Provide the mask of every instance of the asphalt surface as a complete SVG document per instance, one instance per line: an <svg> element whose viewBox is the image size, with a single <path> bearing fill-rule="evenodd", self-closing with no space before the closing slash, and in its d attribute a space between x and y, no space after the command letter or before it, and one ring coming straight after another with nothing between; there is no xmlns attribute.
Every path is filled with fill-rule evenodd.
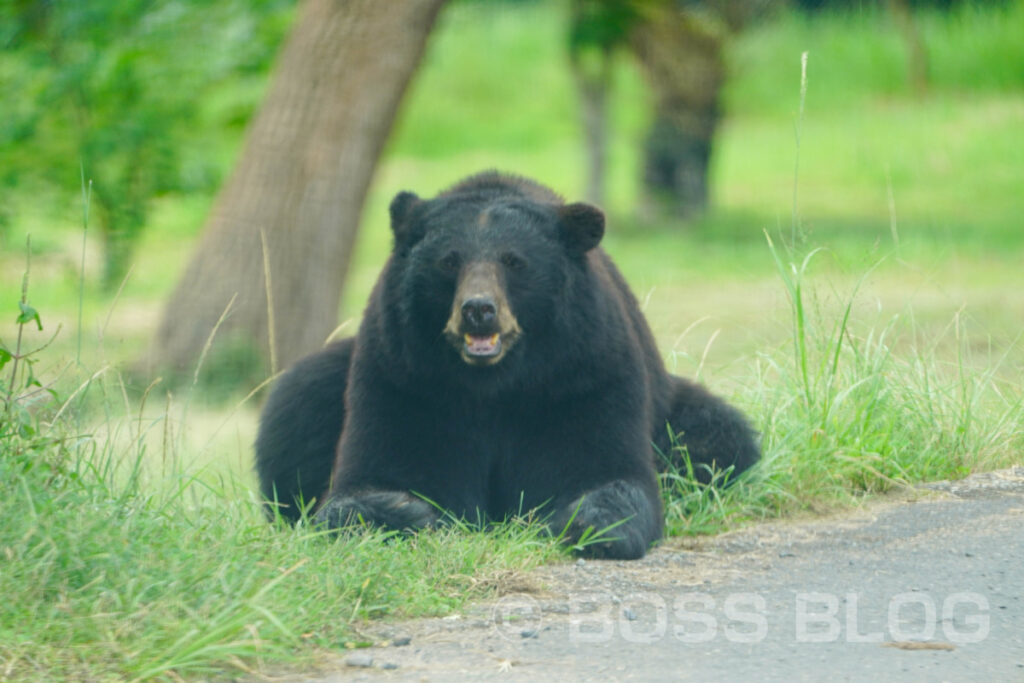
<svg viewBox="0 0 1024 683"><path fill-rule="evenodd" d="M381 646L337 655L317 676L298 678L319 681L364 680L468 681L494 677L504 680L564 680L909 681L1024 681L1024 467L935 485L905 500L875 504L855 512L822 520L764 524L706 540L669 543L637 562L584 561L542 569L509 581L501 598L451 617L375 626L369 636Z"/></svg>

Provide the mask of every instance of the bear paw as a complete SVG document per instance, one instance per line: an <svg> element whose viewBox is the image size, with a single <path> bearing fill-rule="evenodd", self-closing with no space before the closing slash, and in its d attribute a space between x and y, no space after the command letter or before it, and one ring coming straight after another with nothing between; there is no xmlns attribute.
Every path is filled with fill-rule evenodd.
<svg viewBox="0 0 1024 683"><path fill-rule="evenodd" d="M661 535L661 522L659 513L640 487L625 481L615 481L588 492L563 509L552 525L554 533L560 533L566 542L574 546L574 551L582 557L613 559L638 559L644 556L647 550Z"/></svg>
<svg viewBox="0 0 1024 683"><path fill-rule="evenodd" d="M368 525L403 531L414 531L422 528L436 526L442 513L430 503L405 492L387 491L374 491L348 496L340 496L329 498L315 515L314 522L318 525L326 525L330 530L362 525Z"/></svg>

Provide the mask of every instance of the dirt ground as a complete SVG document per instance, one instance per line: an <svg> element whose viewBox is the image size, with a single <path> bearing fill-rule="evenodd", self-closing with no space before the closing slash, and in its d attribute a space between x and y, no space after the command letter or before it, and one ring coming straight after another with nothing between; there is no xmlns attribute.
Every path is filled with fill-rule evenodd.
<svg viewBox="0 0 1024 683"><path fill-rule="evenodd" d="M765 523L712 538L668 541L638 562L580 560L508 578L502 596L449 617L368 626L365 635L379 646L338 654L312 674L281 679L315 681L368 680L465 681L496 677L506 680L852 680L1024 680L1024 466L952 482L940 482L833 518Z"/></svg>

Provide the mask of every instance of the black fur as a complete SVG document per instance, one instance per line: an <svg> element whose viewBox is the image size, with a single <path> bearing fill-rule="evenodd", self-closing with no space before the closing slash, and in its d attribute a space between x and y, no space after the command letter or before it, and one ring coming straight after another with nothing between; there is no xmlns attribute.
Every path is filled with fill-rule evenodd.
<svg viewBox="0 0 1024 683"><path fill-rule="evenodd" d="M402 192L391 206L394 248L373 292L356 339L340 342L305 360L280 379L265 407L256 446L262 495L280 501L285 517L296 518L295 496L320 497L330 478L329 493L316 518L334 529L360 521L409 530L438 523L441 514L426 498L455 517L500 519L541 506L553 530L575 543L591 528L598 531L619 524L581 552L598 557L639 558L663 533L654 448L671 456L668 422L702 476L701 463L743 472L760 457L753 433L741 413L693 383L668 375L635 298L598 243L605 225L599 210L582 204L565 205L553 192L531 181L490 172L471 177L430 201ZM455 347L463 341L455 292L469 265L483 263L496 270L494 285L502 333L499 349L468 353Z"/></svg>
<svg viewBox="0 0 1024 683"><path fill-rule="evenodd" d="M260 483L260 492L265 499L279 504L267 508L270 517L276 510L285 518L295 522L301 515L300 503L324 499L345 417L344 396L355 339L350 338L331 344L321 351L301 360L278 379L263 409L256 444L256 467Z"/></svg>

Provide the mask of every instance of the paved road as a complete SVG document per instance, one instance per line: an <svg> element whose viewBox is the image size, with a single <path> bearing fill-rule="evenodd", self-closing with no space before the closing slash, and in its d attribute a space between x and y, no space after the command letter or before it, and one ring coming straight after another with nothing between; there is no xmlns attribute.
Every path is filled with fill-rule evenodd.
<svg viewBox="0 0 1024 683"><path fill-rule="evenodd" d="M457 617L379 626L373 637L399 643L343 655L317 681L364 679L467 681L493 676L506 680L587 680L888 681L949 680L1024 681L1024 467L939 485L913 500L881 504L828 520L765 524L711 539L666 545L639 562L585 562L545 568L509 583L507 594L491 604L474 606Z"/></svg>

